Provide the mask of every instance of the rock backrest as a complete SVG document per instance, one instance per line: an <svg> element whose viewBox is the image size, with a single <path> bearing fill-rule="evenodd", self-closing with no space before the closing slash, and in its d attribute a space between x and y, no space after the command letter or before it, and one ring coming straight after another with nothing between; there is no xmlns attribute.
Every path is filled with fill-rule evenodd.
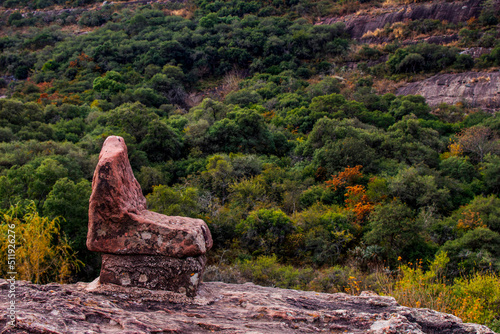
<svg viewBox="0 0 500 334"><path fill-rule="evenodd" d="M128 150L123 138L116 136L110 136L105 141L99 156L99 161L93 176L93 187L90 202L89 213L109 214L109 217L100 217L107 220L116 215L118 219L125 212L129 212L136 213L147 209L146 200L142 193L140 185L134 176L128 157Z"/></svg>

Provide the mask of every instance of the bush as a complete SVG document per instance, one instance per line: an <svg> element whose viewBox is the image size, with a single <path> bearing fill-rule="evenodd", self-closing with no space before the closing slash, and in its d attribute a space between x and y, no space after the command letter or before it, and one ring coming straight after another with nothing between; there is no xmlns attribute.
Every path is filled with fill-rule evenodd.
<svg viewBox="0 0 500 334"><path fill-rule="evenodd" d="M285 213L280 210L274 210L263 209L250 213L247 219L239 223L236 227L236 232L240 234L243 246L252 253L257 254L262 254L266 255L279 254L284 255L287 251L287 240L295 228L291 220Z"/></svg>
<svg viewBox="0 0 500 334"><path fill-rule="evenodd" d="M225 100L226 104L234 104L242 106L248 106L252 104L258 103L261 99L259 94L256 92L252 90L246 89L241 89L241 90L234 92L229 93L226 98Z"/></svg>
<svg viewBox="0 0 500 334"><path fill-rule="evenodd" d="M8 22L9 25L20 26L22 23L23 17L21 13L17 11L9 15Z"/></svg>
<svg viewBox="0 0 500 334"><path fill-rule="evenodd" d="M488 272L477 272L469 276L457 279L450 285L444 274L446 265L449 260L446 253L438 253L432 262L428 271L423 270L421 264L411 265L400 265L399 270L399 276L393 284L389 282L382 284L384 293L393 296L402 305L410 307L419 307L430 308L439 312L450 313L461 318L465 322L472 322L490 325L493 330L497 329L500 318L500 277L496 274Z"/></svg>
<svg viewBox="0 0 500 334"><path fill-rule="evenodd" d="M76 271L82 263L76 257L70 246L68 241L60 232L58 219L50 220L45 217L40 216L36 209L34 202L27 203L29 204L12 206L7 210L0 213L0 234L1 244L0 253L5 260L11 252L9 245L15 245L16 263L16 269L21 280L28 280L40 284L56 281L62 283L68 281L72 273ZM10 272L7 261L2 261L0 268L3 277L7 277L7 272ZM11 243L10 230L15 231L15 244Z"/></svg>
<svg viewBox="0 0 500 334"><path fill-rule="evenodd" d="M457 48L451 48L433 44L422 43L398 49L391 55L386 63L393 74L394 73L416 73L422 71L438 71L451 65L455 62L458 52Z"/></svg>
<svg viewBox="0 0 500 334"><path fill-rule="evenodd" d="M307 268L298 269L288 265L281 265L278 263L276 255L270 256L261 256L254 260L250 261L246 261L238 265L242 275L256 284L267 286L274 286L287 289L305 289L314 276L314 270Z"/></svg>
<svg viewBox="0 0 500 334"><path fill-rule="evenodd" d="M28 78L30 68L28 66L22 65L16 68L14 73L14 77L19 80L24 80Z"/></svg>
<svg viewBox="0 0 500 334"><path fill-rule="evenodd" d="M465 54L462 54L458 56L454 64L453 65L454 68L461 70L469 70L474 67L474 62L473 58L469 55Z"/></svg>

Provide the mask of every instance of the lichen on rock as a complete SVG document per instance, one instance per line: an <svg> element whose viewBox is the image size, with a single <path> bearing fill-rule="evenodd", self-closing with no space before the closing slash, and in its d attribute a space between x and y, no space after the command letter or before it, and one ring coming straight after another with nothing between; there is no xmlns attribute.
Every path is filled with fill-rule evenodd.
<svg viewBox="0 0 500 334"><path fill-rule="evenodd" d="M391 297L379 296L373 293L353 296L342 293L332 294L264 287L251 284L228 284L217 282L203 283L196 297L191 297L178 293L109 284L90 283L37 285L20 280L17 302L18 316L16 328L8 327L6 315L0 317L0 333L40 333L63 334L102 333L132 333L136 334L157 333L260 333L265 334L314 333L323 332L327 333L378 334L396 333L495 334L483 325L464 323L455 316L427 309L420 309L401 306ZM7 293L0 293L0 305L8 304ZM0 279L0 290L8 288L8 282Z"/></svg>
<svg viewBox="0 0 500 334"><path fill-rule="evenodd" d="M199 280L193 280L191 276L201 277L206 263L205 253L212 247L211 234L205 222L200 219L166 216L147 210L146 201L139 184L135 178L130 164L124 139L117 136L110 136L104 142L94 174L89 207L89 228L87 238L87 246L89 250L103 253L103 264L101 270L101 283L110 283L127 286L136 286L151 289L165 289L178 292L182 291L189 295L195 295Z"/></svg>

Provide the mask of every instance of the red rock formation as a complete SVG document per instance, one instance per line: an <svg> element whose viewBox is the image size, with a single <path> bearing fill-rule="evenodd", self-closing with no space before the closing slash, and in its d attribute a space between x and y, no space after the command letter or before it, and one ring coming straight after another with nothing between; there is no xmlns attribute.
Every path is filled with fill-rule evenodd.
<svg viewBox="0 0 500 334"><path fill-rule="evenodd" d="M176 292L181 288L193 294L190 276L201 276L205 262L204 254L213 246L210 231L203 220L183 217L171 217L148 211L140 186L133 174L127 154L127 149L123 137L111 136L104 142L93 178L89 209L89 228L87 238L88 250L105 253L101 274L101 282L161 289L172 289ZM128 262L131 258L123 255L132 256L135 262L139 263L137 256L143 256L144 267L168 267L169 263L176 268L180 276L185 275L184 285L174 288L166 281L177 281L172 275L167 275L167 280L161 277L162 273L155 270L155 274L141 276L135 280L126 278L136 276ZM198 265L193 266L193 256Z"/></svg>

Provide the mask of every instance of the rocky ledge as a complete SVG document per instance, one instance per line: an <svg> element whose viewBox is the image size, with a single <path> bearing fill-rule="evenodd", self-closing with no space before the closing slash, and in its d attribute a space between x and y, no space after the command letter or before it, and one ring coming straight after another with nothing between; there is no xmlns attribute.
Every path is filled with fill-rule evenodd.
<svg viewBox="0 0 500 334"><path fill-rule="evenodd" d="M192 298L174 292L121 287L114 285L99 285L97 280L91 283L37 285L23 281L17 282L16 293L17 324L14 328L7 324L9 320L4 312L0 319L0 333L38 333L63 334L118 333L125 334L156 333L203 333L208 332L233 333L385 333L495 333L484 326L464 323L457 317L427 309L419 309L400 306L392 297L379 296L371 292L364 292L357 297L341 293L331 294L263 287L248 283L239 285L214 282L201 284L197 297ZM0 279L0 304L3 310L7 310L9 282Z"/></svg>
<svg viewBox="0 0 500 334"><path fill-rule="evenodd" d="M410 83L398 89L396 95L422 95L430 106L435 106L441 103L455 104L461 102L468 104L473 107L480 107L485 110L492 112L497 110L500 106L500 72L466 72L455 74L438 74L422 81Z"/></svg>
<svg viewBox="0 0 500 334"><path fill-rule="evenodd" d="M388 7L379 9L367 14L357 13L338 17L326 18L321 20L316 24L332 24L340 22L345 23L347 32L355 39L361 39L365 33L374 31L377 29L382 29L388 24L390 25L397 22L403 22L415 20L431 19L445 21L452 23L464 22L473 17L478 17L481 11L484 0L470 0L466 1L435 1L423 3L414 3L401 6Z"/></svg>

